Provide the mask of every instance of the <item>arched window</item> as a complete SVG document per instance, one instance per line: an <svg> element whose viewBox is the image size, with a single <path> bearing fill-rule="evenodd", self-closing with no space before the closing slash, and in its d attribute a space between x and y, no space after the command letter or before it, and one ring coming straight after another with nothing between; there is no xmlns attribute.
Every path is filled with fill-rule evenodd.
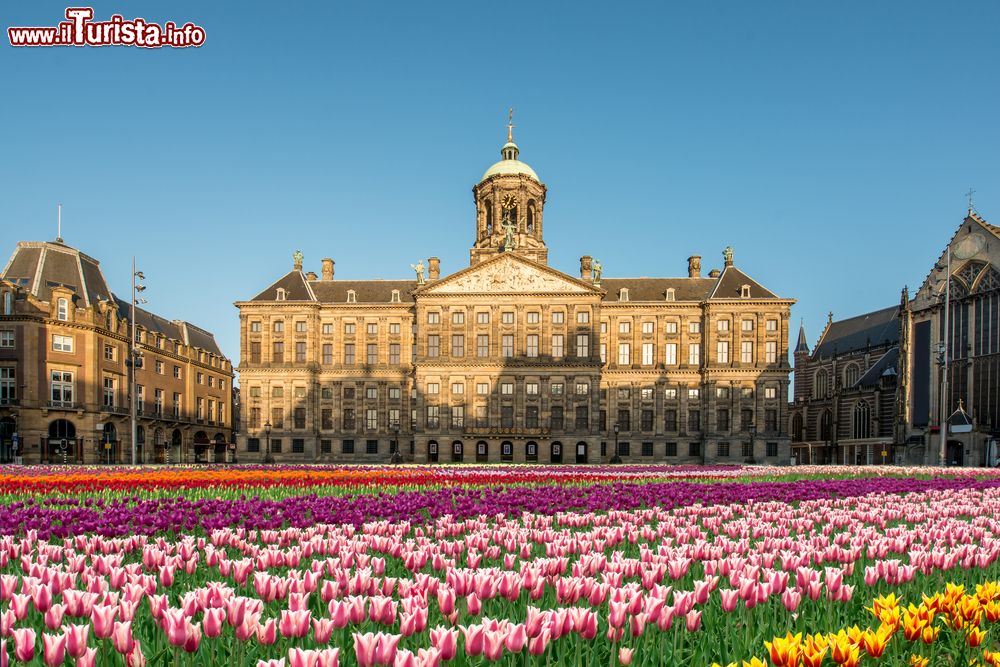
<svg viewBox="0 0 1000 667"><path fill-rule="evenodd" d="M829 441L831 440L832 426L832 417L830 411L826 410L821 415L819 425L819 440Z"/></svg>
<svg viewBox="0 0 1000 667"><path fill-rule="evenodd" d="M814 391L814 398L823 398L827 397L829 385L828 374L825 369L820 369L815 376Z"/></svg>
<svg viewBox="0 0 1000 667"><path fill-rule="evenodd" d="M803 441L803 423L802 414L797 413L793 416L792 423L792 441L799 442Z"/></svg>
<svg viewBox="0 0 1000 667"><path fill-rule="evenodd" d="M869 438L871 435L870 410L867 402L863 401L859 401L856 405L853 412L853 438L858 439Z"/></svg>
<svg viewBox="0 0 1000 667"><path fill-rule="evenodd" d="M492 200L487 199L484 204L485 205L486 233L487 236L492 235L494 227Z"/></svg>
<svg viewBox="0 0 1000 667"><path fill-rule="evenodd" d="M59 298L57 301L57 319L61 321L68 321L68 300L65 298Z"/></svg>
<svg viewBox="0 0 1000 667"><path fill-rule="evenodd" d="M855 386L859 379L859 367L855 364L849 364L845 370L844 378L845 380L845 387L849 388Z"/></svg>
<svg viewBox="0 0 1000 667"><path fill-rule="evenodd" d="M4 315L12 315L13 306L12 305L12 295L9 291L3 293L3 311Z"/></svg>
<svg viewBox="0 0 1000 667"><path fill-rule="evenodd" d="M534 200L529 200L527 208L527 212L526 229L527 233L532 234L534 233Z"/></svg>

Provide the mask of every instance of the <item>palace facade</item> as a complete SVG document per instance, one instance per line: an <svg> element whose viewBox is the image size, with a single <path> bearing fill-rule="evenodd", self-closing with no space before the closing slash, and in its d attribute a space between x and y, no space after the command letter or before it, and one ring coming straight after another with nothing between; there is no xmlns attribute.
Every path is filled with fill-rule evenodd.
<svg viewBox="0 0 1000 667"><path fill-rule="evenodd" d="M344 280L335 278L334 259L321 259L319 274L304 270L302 253L295 252L293 270L248 300L237 302L241 326L240 374L243 427L238 440L240 462L261 461L269 454L284 462L386 462L394 455L415 462L493 462L595 463L609 461L617 452L626 462L723 463L788 462L788 319L792 300L777 296L737 268L731 248L722 252L723 267L702 275L700 256L689 257L686 276L674 278L608 278L597 260L585 255L573 276L550 267L544 239L546 188L533 169L522 161L509 129L500 157L473 188L475 211L469 267L444 276L436 256L414 265L415 277L408 280Z"/></svg>
<svg viewBox="0 0 1000 667"><path fill-rule="evenodd" d="M57 240L53 242L19 242L3 270L0 287L0 463L98 463L121 464L131 462L130 386L131 299L123 300L112 293L97 260ZM135 311L139 358L136 370L138 425L136 443L138 463L189 463L227 460L227 447L232 441L232 364L221 352L212 334L184 321L168 320L138 307Z"/></svg>

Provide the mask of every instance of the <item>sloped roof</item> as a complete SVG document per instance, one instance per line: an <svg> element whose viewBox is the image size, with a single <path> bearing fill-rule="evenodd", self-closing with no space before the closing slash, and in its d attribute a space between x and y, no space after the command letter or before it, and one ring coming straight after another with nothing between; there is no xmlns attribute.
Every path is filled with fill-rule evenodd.
<svg viewBox="0 0 1000 667"><path fill-rule="evenodd" d="M251 301L276 301L277 289L285 289L285 301L312 301L316 300L309 286L307 278L300 270L293 270L280 278L267 288L251 299Z"/></svg>
<svg viewBox="0 0 1000 667"><path fill-rule="evenodd" d="M217 343L212 333L185 321L177 320L169 320L142 308L136 306L136 325L147 331L161 335L168 339L178 340L186 345L202 349L221 357L225 357ZM114 296L114 300L118 311L118 318L131 322L131 302Z"/></svg>
<svg viewBox="0 0 1000 667"><path fill-rule="evenodd" d="M798 334L798 338L796 347L794 351L797 354L803 352L808 355L809 349L803 323L800 323L800 329Z"/></svg>
<svg viewBox="0 0 1000 667"><path fill-rule="evenodd" d="M399 291L400 303L412 303L414 300L411 292L418 286L417 280L412 280L346 280L310 281L310 285L317 300L323 303L346 303L348 291L352 289L355 293L355 300L359 303L386 303L391 302L393 289Z"/></svg>
<svg viewBox="0 0 1000 667"><path fill-rule="evenodd" d="M877 384L882 376L887 375L898 375L897 363L899 355L899 350L898 346L894 346L879 358L858 381L855 386L871 386Z"/></svg>
<svg viewBox="0 0 1000 667"><path fill-rule="evenodd" d="M4 270L3 278L22 287L36 298L45 302L50 301L52 287L63 286L73 291L81 300L80 305L85 307L110 298L111 291L101 272L98 261L61 242L22 242L18 243Z"/></svg>
<svg viewBox="0 0 1000 667"><path fill-rule="evenodd" d="M899 336L898 314L899 306L892 307L867 313L846 319L832 322L815 348L813 358L827 357L879 346L898 344Z"/></svg>
<svg viewBox="0 0 1000 667"><path fill-rule="evenodd" d="M718 281L709 298L715 298L734 299L742 297L742 287L747 284L750 289L750 299L775 299L779 297L765 288L756 281L734 266L726 266L719 277Z"/></svg>
<svg viewBox="0 0 1000 667"><path fill-rule="evenodd" d="M618 302L621 288L629 289L628 298L629 302L638 301L654 301L661 302L665 301L666 291L672 287L675 292L674 297L676 301L701 301L707 298L717 279L712 278L657 278L642 277L638 278L603 278L600 286L607 291L602 300L606 302Z"/></svg>

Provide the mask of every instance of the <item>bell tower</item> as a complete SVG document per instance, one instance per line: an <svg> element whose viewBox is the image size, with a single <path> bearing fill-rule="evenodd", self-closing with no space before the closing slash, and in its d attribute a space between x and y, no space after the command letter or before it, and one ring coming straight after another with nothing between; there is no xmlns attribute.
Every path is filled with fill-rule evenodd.
<svg viewBox="0 0 1000 667"><path fill-rule="evenodd" d="M470 265L474 265L503 252L513 252L547 265L547 250L543 238L543 211L547 189L531 167L518 159L520 150L513 140L512 108L509 112L507 141L501 149L501 159L489 168L473 189L476 212L476 237L470 252Z"/></svg>

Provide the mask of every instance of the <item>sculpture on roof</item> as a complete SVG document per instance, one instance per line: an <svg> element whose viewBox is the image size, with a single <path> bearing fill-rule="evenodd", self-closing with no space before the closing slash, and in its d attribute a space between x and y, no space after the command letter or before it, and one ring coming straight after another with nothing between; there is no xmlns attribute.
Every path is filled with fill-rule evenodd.
<svg viewBox="0 0 1000 667"><path fill-rule="evenodd" d="M723 252L724 261L726 266L733 266L733 260L734 250L732 246L726 246Z"/></svg>
<svg viewBox="0 0 1000 667"><path fill-rule="evenodd" d="M303 261L304 255L300 250L293 251L294 270L301 270L303 265Z"/></svg>
<svg viewBox="0 0 1000 667"><path fill-rule="evenodd" d="M415 271L418 284L421 285L425 283L424 270L424 264L422 259L416 264L411 266Z"/></svg>

